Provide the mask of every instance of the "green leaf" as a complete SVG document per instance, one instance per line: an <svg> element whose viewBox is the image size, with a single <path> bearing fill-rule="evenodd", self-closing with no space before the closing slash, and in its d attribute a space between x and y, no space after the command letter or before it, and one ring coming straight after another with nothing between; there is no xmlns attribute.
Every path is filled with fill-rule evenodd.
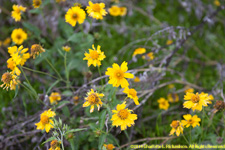
<svg viewBox="0 0 225 150"><path fill-rule="evenodd" d="M44 143L43 141L42 145L50 141L57 139L56 137L52 137L48 138Z"/></svg>
<svg viewBox="0 0 225 150"><path fill-rule="evenodd" d="M66 132L66 134L73 132L76 132L88 129L86 128L79 128L77 129L72 129Z"/></svg>
<svg viewBox="0 0 225 150"><path fill-rule="evenodd" d="M106 110L105 110L103 111L102 111L99 117L99 123L100 127L99 127L101 131L103 129L105 121L106 115Z"/></svg>
<svg viewBox="0 0 225 150"><path fill-rule="evenodd" d="M59 102L60 103L56 106L58 107L64 104L70 103L70 101L63 101Z"/></svg>
<svg viewBox="0 0 225 150"><path fill-rule="evenodd" d="M70 112L68 107L66 106L65 105L62 109L62 111L65 116L70 117Z"/></svg>
<svg viewBox="0 0 225 150"><path fill-rule="evenodd" d="M98 149L102 149L102 147L104 143L106 138L106 134L102 134L99 138L99 144Z"/></svg>
<svg viewBox="0 0 225 150"><path fill-rule="evenodd" d="M17 96L19 89L17 84L16 86L14 98Z"/></svg>
<svg viewBox="0 0 225 150"><path fill-rule="evenodd" d="M53 87L59 83L60 81L61 80L57 80L52 84L51 85L48 89L46 93L46 94L50 94L49 93Z"/></svg>
<svg viewBox="0 0 225 150"><path fill-rule="evenodd" d="M27 87L31 92L31 93L37 100L38 96L37 93L33 87L31 85L24 81L23 83L26 87L27 85Z"/></svg>
<svg viewBox="0 0 225 150"><path fill-rule="evenodd" d="M62 95L67 96L65 97L73 96L73 92L68 90L63 92L62 91Z"/></svg>
<svg viewBox="0 0 225 150"><path fill-rule="evenodd" d="M34 33L36 36L40 36L41 31L40 30L39 28L32 24L27 22L24 22L22 23L25 28L30 31Z"/></svg>

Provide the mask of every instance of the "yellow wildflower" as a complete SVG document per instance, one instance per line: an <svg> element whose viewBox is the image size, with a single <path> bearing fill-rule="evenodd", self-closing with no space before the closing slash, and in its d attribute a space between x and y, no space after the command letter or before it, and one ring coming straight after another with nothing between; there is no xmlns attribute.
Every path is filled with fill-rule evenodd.
<svg viewBox="0 0 225 150"><path fill-rule="evenodd" d="M185 100L187 101L183 103L183 107L185 108L192 109L194 112L194 110L198 110L201 111L203 106L208 106L207 104L211 103L211 97L207 96L209 95L204 93L198 94L200 93L193 94L195 93L188 93L190 92L186 93L186 95L184 95L184 100Z"/></svg>
<svg viewBox="0 0 225 150"><path fill-rule="evenodd" d="M15 76L12 72L7 72L3 74L1 80L3 83L0 87L4 87L2 88L8 90L9 87L10 89L11 90L15 90L16 89L16 85L19 83L19 79L18 81L16 74Z"/></svg>
<svg viewBox="0 0 225 150"><path fill-rule="evenodd" d="M50 103L52 104L56 104L59 102L56 102L61 100L61 95L57 92L52 92L50 96L49 97Z"/></svg>
<svg viewBox="0 0 225 150"><path fill-rule="evenodd" d="M24 41L25 40L27 39L27 35L25 31L23 29L19 28L18 29L14 29L11 35L12 41L18 45L22 44Z"/></svg>
<svg viewBox="0 0 225 150"><path fill-rule="evenodd" d="M144 48L136 48L138 49L134 49L136 50L134 51L132 56L134 57L135 56L140 54L144 54L146 51L146 49Z"/></svg>
<svg viewBox="0 0 225 150"><path fill-rule="evenodd" d="M66 22L72 25L73 26L75 26L77 22L80 24L82 24L84 21L86 17L86 15L85 11L78 6L73 6L75 7L71 7L67 12L65 16L65 18Z"/></svg>
<svg viewBox="0 0 225 150"><path fill-rule="evenodd" d="M23 66L27 60L28 59L30 58L30 54L25 52L29 51L28 50L28 48L23 48L23 45L21 45L18 49L17 46L8 47L8 52L10 55L12 59L16 66L19 65Z"/></svg>
<svg viewBox="0 0 225 150"><path fill-rule="evenodd" d="M12 70L12 73L17 75L18 77L21 73L21 72L14 61L12 60L14 59L10 58L7 60L7 67Z"/></svg>
<svg viewBox="0 0 225 150"><path fill-rule="evenodd" d="M185 89L186 89L185 92L185 93L190 92L188 93L193 93L194 91L194 89L187 86Z"/></svg>
<svg viewBox="0 0 225 150"><path fill-rule="evenodd" d="M176 131L176 135L179 136L181 132L182 135L183 133L183 126L181 122L177 120L176 120L172 121L172 123L170 125L172 128L171 132L170 130L170 135L173 135Z"/></svg>
<svg viewBox="0 0 225 150"><path fill-rule="evenodd" d="M62 49L67 52L69 52L71 49L71 47L67 46L63 46Z"/></svg>
<svg viewBox="0 0 225 150"><path fill-rule="evenodd" d="M140 82L140 78L139 77L135 77L134 80L134 82Z"/></svg>
<svg viewBox="0 0 225 150"><path fill-rule="evenodd" d="M165 98L161 98L156 101L159 103L159 108L162 109L167 110L169 108L169 104L168 100L165 99Z"/></svg>
<svg viewBox="0 0 225 150"><path fill-rule="evenodd" d="M117 127L120 126L121 128L121 130L123 130L127 129L127 126L130 127L135 124L134 121L135 120L137 119L137 115L135 114L131 114L132 110L130 110L127 108L126 107L126 103L124 102L123 104L119 104L117 105L116 110L112 110L113 114L114 113L111 120L113 121L112 124L112 125Z"/></svg>
<svg viewBox="0 0 225 150"><path fill-rule="evenodd" d="M39 8L42 3L42 0L33 0L33 7L35 8Z"/></svg>
<svg viewBox="0 0 225 150"><path fill-rule="evenodd" d="M220 6L221 4L219 0L214 0L214 5L216 6Z"/></svg>
<svg viewBox="0 0 225 150"><path fill-rule="evenodd" d="M89 7L88 5L86 9L87 11L87 12L89 15L90 16L93 18L97 19L98 21L98 19L102 20L103 19L103 15L104 17L107 13L105 9L103 8L105 8L105 4L103 3L97 3L93 4L90 0L89 3Z"/></svg>
<svg viewBox="0 0 225 150"><path fill-rule="evenodd" d="M120 7L119 7L115 5L110 8L109 9L109 13L111 16L115 16L115 17L120 15L121 13Z"/></svg>
<svg viewBox="0 0 225 150"><path fill-rule="evenodd" d="M104 144L104 146L106 149L107 150L112 150L116 147L112 144Z"/></svg>
<svg viewBox="0 0 225 150"><path fill-rule="evenodd" d="M125 7L120 7L120 16L125 16L127 13L127 8Z"/></svg>
<svg viewBox="0 0 225 150"><path fill-rule="evenodd" d="M190 126L194 127L193 128L197 126L200 126L199 121L200 123L201 119L197 117L199 116L195 115L193 117L189 114L185 114L187 115L183 115L183 118L186 120L181 120L182 123L184 127L188 128Z"/></svg>
<svg viewBox="0 0 225 150"><path fill-rule="evenodd" d="M128 97L134 100L135 104L138 105L139 105L138 98L136 90L132 88L133 89L129 89L128 87L126 87L123 92L127 94L127 98Z"/></svg>
<svg viewBox="0 0 225 150"><path fill-rule="evenodd" d="M167 40L166 45L170 45L174 42L172 40Z"/></svg>
<svg viewBox="0 0 225 150"><path fill-rule="evenodd" d="M179 96L177 94L173 93L169 93L167 96L168 101L172 103L180 101L179 100Z"/></svg>
<svg viewBox="0 0 225 150"><path fill-rule="evenodd" d="M101 61L105 59L107 57L103 54L105 53L100 50L101 46L99 45L97 46L97 50L95 49L94 44L92 46L93 50L91 49L89 49L89 53L85 52L84 56L85 55L86 56L82 59L84 60L88 60L88 68L91 64L92 65L96 67L97 65L100 66L101 66Z"/></svg>
<svg viewBox="0 0 225 150"><path fill-rule="evenodd" d="M149 52L145 57L145 55L141 57L144 59L148 59L146 60L150 61L154 59L154 53L153 52Z"/></svg>
<svg viewBox="0 0 225 150"><path fill-rule="evenodd" d="M109 76L109 80L108 83L113 85L113 87L119 87L121 85L122 88L128 87L129 85L128 80L127 82L126 78L134 78L133 74L129 73L127 73L128 68L127 66L127 62L124 61L121 65L121 67L117 64L115 63L111 66L114 68L108 68L105 74Z"/></svg>
<svg viewBox="0 0 225 150"><path fill-rule="evenodd" d="M83 107L87 107L91 105L90 113L91 113L95 110L94 109L95 104L98 108L98 112L100 110L100 106L102 106L102 102L100 98L104 97L104 94L100 93L102 94L100 94L96 92L95 93L93 89L91 89L91 91L87 93L87 97L85 99L86 101L83 105Z"/></svg>
<svg viewBox="0 0 225 150"><path fill-rule="evenodd" d="M46 129L44 130L48 133L49 132L52 127L53 129L53 124L54 124L53 120L51 118L55 116L56 115L54 111L50 111L52 110L51 109L44 111L40 116L40 122L39 122L35 124L37 127L37 129L42 130Z"/></svg>
<svg viewBox="0 0 225 150"><path fill-rule="evenodd" d="M11 13L12 18L16 21L16 22L21 20L21 11L24 12L26 11L26 7L25 7L18 5L13 5L12 9L13 7L13 11Z"/></svg>

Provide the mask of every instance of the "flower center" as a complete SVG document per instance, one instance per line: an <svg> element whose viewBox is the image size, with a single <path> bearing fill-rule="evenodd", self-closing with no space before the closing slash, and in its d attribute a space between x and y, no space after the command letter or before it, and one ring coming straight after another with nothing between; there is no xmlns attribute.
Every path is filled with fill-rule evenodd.
<svg viewBox="0 0 225 150"><path fill-rule="evenodd" d="M77 19L78 17L78 15L76 13L72 15L73 20L74 19Z"/></svg>
<svg viewBox="0 0 225 150"><path fill-rule="evenodd" d="M120 119L124 120L128 118L129 112L125 109L123 109L119 111L118 116L119 118L120 116Z"/></svg>
<svg viewBox="0 0 225 150"><path fill-rule="evenodd" d="M3 74L1 80L3 82L7 84L9 84L12 79L12 75L8 72L7 72Z"/></svg>
<svg viewBox="0 0 225 150"><path fill-rule="evenodd" d="M192 124L193 122L192 118L191 120L190 118L188 121L189 124Z"/></svg>
<svg viewBox="0 0 225 150"><path fill-rule="evenodd" d="M115 73L115 76L119 79L120 79L124 78L124 74L121 70L117 70Z"/></svg>
<svg viewBox="0 0 225 150"><path fill-rule="evenodd" d="M45 124L49 123L49 117L45 115L42 115L41 117L41 121L44 125Z"/></svg>
<svg viewBox="0 0 225 150"><path fill-rule="evenodd" d="M92 51L90 54L90 55L92 59L96 59L100 56L99 55L97 51Z"/></svg>
<svg viewBox="0 0 225 150"><path fill-rule="evenodd" d="M200 99L198 95L194 95L191 97L191 101L194 103L198 103Z"/></svg>
<svg viewBox="0 0 225 150"><path fill-rule="evenodd" d="M107 150L113 150L114 147L113 144L108 144L106 147Z"/></svg>
<svg viewBox="0 0 225 150"><path fill-rule="evenodd" d="M35 2L34 2L36 6L39 6L40 4L40 0L35 0Z"/></svg>
<svg viewBox="0 0 225 150"><path fill-rule="evenodd" d="M179 125L180 123L177 121L173 121L171 125L172 127L176 129Z"/></svg>
<svg viewBox="0 0 225 150"><path fill-rule="evenodd" d="M18 34L16 37L19 41L22 37L21 36L21 35Z"/></svg>
<svg viewBox="0 0 225 150"><path fill-rule="evenodd" d="M136 97L137 93L134 89L129 89L129 93L132 97Z"/></svg>
<svg viewBox="0 0 225 150"><path fill-rule="evenodd" d="M92 9L94 12L100 12L101 8L99 4L93 4Z"/></svg>
<svg viewBox="0 0 225 150"><path fill-rule="evenodd" d="M100 101L99 100L98 96L94 93L88 96L88 102L91 104L96 104Z"/></svg>

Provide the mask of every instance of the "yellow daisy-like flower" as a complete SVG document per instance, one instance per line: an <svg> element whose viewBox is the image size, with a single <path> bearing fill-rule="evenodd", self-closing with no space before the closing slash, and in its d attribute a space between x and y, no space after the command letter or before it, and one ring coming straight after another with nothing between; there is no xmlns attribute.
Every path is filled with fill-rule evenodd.
<svg viewBox="0 0 225 150"><path fill-rule="evenodd" d="M123 130L127 129L127 126L130 127L135 124L134 121L135 120L137 120L137 115L135 114L131 114L132 110L128 110L130 109L126 108L126 104L125 102L122 104L118 104L116 108L116 110L112 110L113 114L114 113L111 120L113 121L112 124L112 125L117 127L120 126L121 128L121 130Z"/></svg>
<svg viewBox="0 0 225 150"><path fill-rule="evenodd" d="M53 129L53 124L54 124L53 120L51 118L55 116L56 115L54 111L50 111L52 110L51 109L44 111L40 116L40 122L39 122L34 125L36 125L38 130L44 130L44 128L47 133L49 132L52 127Z"/></svg>
<svg viewBox="0 0 225 150"><path fill-rule="evenodd" d="M127 13L127 8L125 7L120 7L120 16L125 16Z"/></svg>
<svg viewBox="0 0 225 150"><path fill-rule="evenodd" d="M134 80L134 82L140 82L140 78L139 77L135 77Z"/></svg>
<svg viewBox="0 0 225 150"><path fill-rule="evenodd" d="M167 97L168 101L172 103L180 101L179 100L179 96L178 95L174 93L171 93L167 95Z"/></svg>
<svg viewBox="0 0 225 150"><path fill-rule="evenodd" d="M97 50L95 49L94 44L92 46L93 50L91 49L89 49L89 53L85 52L84 56L85 55L86 56L82 59L84 60L88 60L88 68L91 64L92 65L96 67L97 65L100 66L101 66L101 61L105 59L107 57L103 54L105 53L100 50L101 46L99 45L97 46Z"/></svg>
<svg viewBox="0 0 225 150"><path fill-rule="evenodd" d="M21 72L14 61L13 62L13 58L9 58L7 61L7 67L12 70L12 73L17 75L18 77L21 73Z"/></svg>
<svg viewBox="0 0 225 150"><path fill-rule="evenodd" d="M167 40L166 45L170 45L174 42L172 40Z"/></svg>
<svg viewBox="0 0 225 150"><path fill-rule="evenodd" d="M98 108L98 112L100 110L100 106L102 106L102 103L101 98L104 97L104 94L100 93L100 94L96 92L95 93L93 89L91 89L91 91L87 93L87 97L85 98L86 102L83 104L83 107L87 107L91 105L90 112L91 114L94 110L94 109L95 104Z"/></svg>
<svg viewBox="0 0 225 150"><path fill-rule="evenodd" d="M120 7L119 7L115 5L110 8L109 9L109 14L112 16L116 16L114 17L119 16L120 16L121 12L121 11Z"/></svg>
<svg viewBox="0 0 225 150"><path fill-rule="evenodd" d="M214 0L214 5L216 6L220 6L221 4L219 0Z"/></svg>
<svg viewBox="0 0 225 150"><path fill-rule="evenodd" d="M13 7L13 11L11 13L12 18L16 21L16 22L21 20L21 11L24 12L26 11L26 7L25 7L18 5L13 5L12 9Z"/></svg>
<svg viewBox="0 0 225 150"><path fill-rule="evenodd" d="M31 58L32 56L34 60L36 57L37 56L42 53L45 52L45 51L41 45L37 44L33 44L31 47Z"/></svg>
<svg viewBox="0 0 225 150"><path fill-rule="evenodd" d="M6 46L8 46L11 42L11 38L9 37L7 38L3 41L3 45Z"/></svg>
<svg viewBox="0 0 225 150"><path fill-rule="evenodd" d="M60 142L57 140L52 140L50 144L51 146L49 150L61 150L60 147L61 142Z"/></svg>
<svg viewBox="0 0 225 150"><path fill-rule="evenodd" d="M61 100L61 95L57 92L52 92L50 96L49 97L50 103L52 104L56 104L59 102L56 102Z"/></svg>
<svg viewBox="0 0 225 150"><path fill-rule="evenodd" d="M9 53L11 57L13 62L14 62L16 66L19 65L23 66L27 60L28 59L30 58L30 54L25 52L29 51L28 50L28 48L23 48L23 45L21 45L18 49L17 46L8 47L8 53Z"/></svg>
<svg viewBox="0 0 225 150"><path fill-rule="evenodd" d="M139 105L138 97L137 94L136 90L132 88L133 89L128 89L130 88L126 87L123 92L127 94L127 98L128 97L134 100L135 104L138 105Z"/></svg>
<svg viewBox="0 0 225 150"><path fill-rule="evenodd" d="M98 19L102 20L103 19L103 15L104 17L107 13L105 9L103 8L105 8L105 4L103 3L97 3L93 4L90 0L89 2L89 6L86 7L87 12L89 15L90 16L93 18L97 19L98 21Z"/></svg>
<svg viewBox="0 0 225 150"><path fill-rule="evenodd" d="M1 78L1 80L3 83L0 87L4 87L2 88L8 90L10 87L10 90L15 90L16 88L16 86L19 82L18 78L17 80L18 77L11 72L7 72L3 74Z"/></svg>
<svg viewBox="0 0 225 150"><path fill-rule="evenodd" d="M167 110L169 108L169 104L168 100L165 99L165 98L161 98L156 101L159 103L159 108L162 109Z"/></svg>
<svg viewBox="0 0 225 150"><path fill-rule="evenodd" d="M154 59L154 53L153 52L149 52L145 57L145 55L141 57L144 59L148 59L146 60L150 61Z"/></svg>
<svg viewBox="0 0 225 150"><path fill-rule="evenodd" d="M39 8L42 3L42 0L33 0L33 7L35 8Z"/></svg>
<svg viewBox="0 0 225 150"><path fill-rule="evenodd" d="M187 115L183 115L183 118L186 120L181 120L182 123L184 127L188 128L190 126L194 127L193 128L197 126L200 126L199 121L200 123L201 119L197 117L199 116L195 115L193 117L189 114L185 114Z"/></svg>
<svg viewBox="0 0 225 150"><path fill-rule="evenodd" d="M116 147L112 144L104 144L104 146L106 149L107 150L112 150Z"/></svg>
<svg viewBox="0 0 225 150"><path fill-rule="evenodd" d="M175 132L178 137L180 134L180 133L183 134L183 126L181 122L177 120L176 120L172 121L173 122L169 125L173 128L172 129L170 132L170 135L173 135Z"/></svg>
<svg viewBox="0 0 225 150"><path fill-rule="evenodd" d="M113 85L113 87L119 87L121 85L122 88L128 87L129 85L128 80L127 82L126 78L134 78L134 75L130 73L126 73L128 69L127 64L128 63L124 61L121 65L121 67L117 64L115 63L111 66L114 68L108 68L105 74L109 76L109 80L108 83Z"/></svg>
<svg viewBox="0 0 225 150"><path fill-rule="evenodd" d="M18 45L22 44L24 41L25 40L27 39L27 35L25 31L23 29L19 28L18 29L14 29L11 35L12 41Z"/></svg>
<svg viewBox="0 0 225 150"><path fill-rule="evenodd" d="M134 49L136 50L134 51L132 57L133 55L133 57L137 55L146 53L146 49L144 48L136 48L138 49Z"/></svg>
<svg viewBox="0 0 225 150"><path fill-rule="evenodd" d="M82 24L84 21L86 17L86 15L85 11L78 6L74 6L76 7L71 7L67 12L65 16L65 18L66 22L72 25L73 26L75 26L77 22L80 24Z"/></svg>
<svg viewBox="0 0 225 150"><path fill-rule="evenodd" d="M194 112L194 110L198 110L201 111L203 106L209 106L206 104L210 104L211 102L210 100L212 99L207 95L209 94L201 93L202 94L196 93L197 94L191 93L186 93L185 97L184 95L184 100L187 100L183 103L183 107L185 108L192 109Z"/></svg>
<svg viewBox="0 0 225 150"><path fill-rule="evenodd" d="M63 46L62 49L67 52L69 52L71 49L71 47L67 46Z"/></svg>

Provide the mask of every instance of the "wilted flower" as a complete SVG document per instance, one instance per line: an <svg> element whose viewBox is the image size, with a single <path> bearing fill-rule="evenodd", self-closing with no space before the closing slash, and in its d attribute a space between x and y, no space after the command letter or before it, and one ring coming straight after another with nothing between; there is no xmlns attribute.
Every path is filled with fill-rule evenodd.
<svg viewBox="0 0 225 150"><path fill-rule="evenodd" d="M52 140L50 146L51 146L49 150L61 150L60 147L61 142L60 142L57 140Z"/></svg>
<svg viewBox="0 0 225 150"><path fill-rule="evenodd" d="M214 104L214 108L217 110L215 111L223 111L225 108L225 102L223 101L218 101L220 100L216 101L215 106Z"/></svg>
<svg viewBox="0 0 225 150"><path fill-rule="evenodd" d="M172 128L171 132L170 130L170 135L173 135L175 132L177 136L179 136L181 132L183 135L183 126L181 122L177 120L175 120L173 121L172 122L170 125Z"/></svg>
<svg viewBox="0 0 225 150"><path fill-rule="evenodd" d="M35 57L44 52L45 52L45 51L41 45L37 44L33 44L31 47L31 55L33 58L34 60L35 58Z"/></svg>
<svg viewBox="0 0 225 150"><path fill-rule="evenodd" d="M126 104L125 102L122 104L118 104L116 108L116 110L112 110L113 114L114 113L111 120L113 121L112 124L112 125L117 127L120 126L121 128L121 130L123 130L127 129L127 126L130 127L135 124L134 121L135 120L137 119L137 115L135 114L131 114L132 110L128 110L130 109L126 108Z"/></svg>
<svg viewBox="0 0 225 150"><path fill-rule="evenodd" d="M7 72L3 74L1 80L3 83L0 87L4 87L2 88L8 90L9 87L10 89L11 90L15 90L16 89L16 85L19 83L19 79L18 81L16 74L15 76L12 72Z"/></svg>

